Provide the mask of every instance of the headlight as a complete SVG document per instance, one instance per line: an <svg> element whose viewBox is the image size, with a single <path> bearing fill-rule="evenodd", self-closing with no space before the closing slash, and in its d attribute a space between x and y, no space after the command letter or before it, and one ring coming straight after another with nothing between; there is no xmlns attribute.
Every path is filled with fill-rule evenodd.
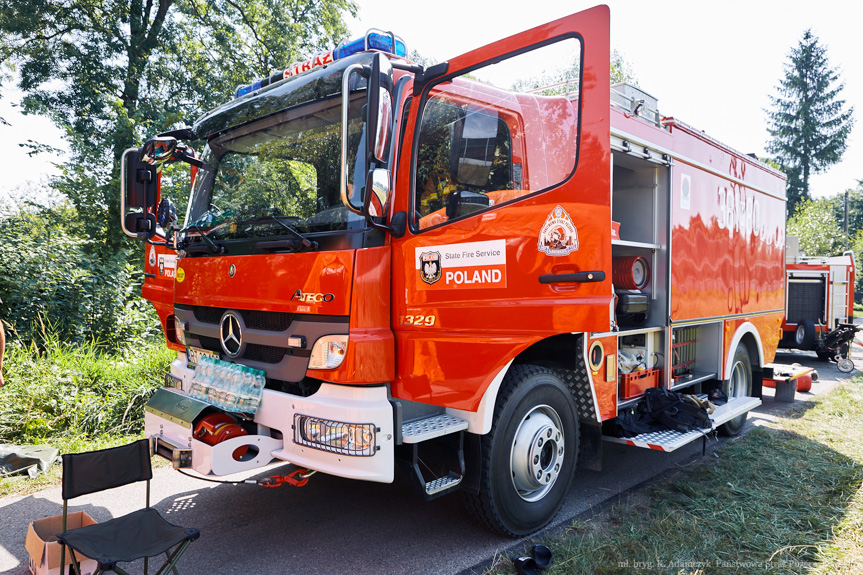
<svg viewBox="0 0 863 575"><path fill-rule="evenodd" d="M377 449L375 442L377 428L373 423L355 424L322 419L295 413L294 420L294 443L325 451L357 456L373 456Z"/></svg>
<svg viewBox="0 0 863 575"><path fill-rule="evenodd" d="M315 343L312 349L308 369L333 369L339 366L343 361L347 351L349 335L332 335L319 338Z"/></svg>
<svg viewBox="0 0 863 575"><path fill-rule="evenodd" d="M174 321L175 336L177 341L182 345L186 345L185 331L188 326L188 322Z"/></svg>

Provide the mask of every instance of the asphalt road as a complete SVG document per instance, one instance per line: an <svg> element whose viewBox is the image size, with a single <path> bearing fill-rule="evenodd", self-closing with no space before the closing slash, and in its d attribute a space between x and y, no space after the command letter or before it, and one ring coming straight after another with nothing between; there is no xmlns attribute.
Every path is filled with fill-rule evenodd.
<svg viewBox="0 0 863 575"><path fill-rule="evenodd" d="M426 503L401 476L391 485L365 483L318 474L303 488L284 487L268 489L252 485L217 485L186 477L168 468L155 469L151 495L153 504L172 523L200 528L202 534L181 559L180 570L187 575L236 574L282 575L287 573L418 574L450 574L478 572L498 554L510 555L543 535L541 533L521 542L502 537L475 523L465 510L459 493ZM611 501L618 494L654 480L664 472L701 457L701 441L697 441L670 454L606 443L604 447L602 472L579 471L565 505L548 530L560 529L574 518ZM29 573L24 541L29 521L61 513L60 488L52 488L32 495L0 498L0 572L14 575ZM100 522L139 508L145 499L143 483L73 500L70 510L84 510ZM800 363L817 368L820 376L810 393L797 393L797 402L807 401L856 374L840 374L834 364L820 362L812 352L778 353L776 363ZM750 414L747 430L781 416L792 405L773 402L773 389L765 388L763 405ZM863 368L860 349L853 351L858 368ZM721 447L721 441L709 441L708 451Z"/></svg>

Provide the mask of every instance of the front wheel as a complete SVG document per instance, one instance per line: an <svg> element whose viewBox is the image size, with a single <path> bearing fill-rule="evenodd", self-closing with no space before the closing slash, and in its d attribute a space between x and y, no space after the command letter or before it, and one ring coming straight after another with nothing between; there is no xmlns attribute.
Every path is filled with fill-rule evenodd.
<svg viewBox="0 0 863 575"><path fill-rule="evenodd" d="M497 403L491 432L482 438L482 456L479 494L465 494L468 509L482 524L511 537L527 536L547 525L561 507L571 484L578 452L579 434L577 410L572 394L563 382L552 370L536 366L514 365L503 381Z"/></svg>
<svg viewBox="0 0 863 575"><path fill-rule="evenodd" d="M746 348L741 345L736 350L732 362L731 372L728 380L723 383L723 390L727 395L729 400L750 395L753 381L751 362ZM743 413L718 428L720 434L726 436L736 436L742 431L747 419L747 413Z"/></svg>

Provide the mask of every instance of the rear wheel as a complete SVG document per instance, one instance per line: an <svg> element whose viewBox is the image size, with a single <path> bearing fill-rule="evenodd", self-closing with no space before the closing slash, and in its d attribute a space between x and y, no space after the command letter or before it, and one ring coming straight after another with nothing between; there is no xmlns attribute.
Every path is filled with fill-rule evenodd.
<svg viewBox="0 0 863 575"><path fill-rule="evenodd" d="M723 382L723 390L727 395L729 400L750 395L752 387L752 370L750 358L745 347L741 344L736 350L732 362L732 366L729 379ZM720 434L726 436L736 436L741 432L746 422L748 413L744 413L730 420L718 428Z"/></svg>
<svg viewBox="0 0 863 575"><path fill-rule="evenodd" d="M518 365L512 367L504 379L497 403L491 432L482 437L480 489L478 494L464 494L471 514L487 526L508 536L521 537L537 531L549 523L562 505L571 483L575 468L579 442L577 410L571 392L559 377L551 370L535 366Z"/></svg>
<svg viewBox="0 0 863 575"><path fill-rule="evenodd" d="M797 349L806 350L810 350L814 349L816 340L815 325L811 320L801 320L798 324L795 334L795 344Z"/></svg>

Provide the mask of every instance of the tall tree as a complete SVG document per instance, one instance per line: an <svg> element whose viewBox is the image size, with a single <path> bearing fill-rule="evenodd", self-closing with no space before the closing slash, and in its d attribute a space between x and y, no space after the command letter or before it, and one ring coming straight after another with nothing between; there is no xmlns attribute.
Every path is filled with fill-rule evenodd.
<svg viewBox="0 0 863 575"><path fill-rule="evenodd" d="M140 143L142 139L179 122L191 122L198 114L229 98L235 86L270 73L325 48L331 48L348 33L342 17L357 12L352 0L19 0L0 0L0 61L18 65L20 89L25 92L24 111L49 116L67 135L71 158L55 185L71 199L80 214L88 214L87 233L104 240L112 252L119 247L122 237L113 223L119 220L118 183L119 161L124 149Z"/></svg>
<svg viewBox="0 0 863 575"><path fill-rule="evenodd" d="M788 214L793 214L799 201L810 199L809 181L811 175L822 172L840 160L845 150L847 139L853 125L853 107L845 108L845 101L839 97L844 85L840 80L838 70L830 67L827 58L826 49L810 29L805 31L797 46L792 48L775 96L771 96L768 131L772 137L766 148L787 173Z"/></svg>

